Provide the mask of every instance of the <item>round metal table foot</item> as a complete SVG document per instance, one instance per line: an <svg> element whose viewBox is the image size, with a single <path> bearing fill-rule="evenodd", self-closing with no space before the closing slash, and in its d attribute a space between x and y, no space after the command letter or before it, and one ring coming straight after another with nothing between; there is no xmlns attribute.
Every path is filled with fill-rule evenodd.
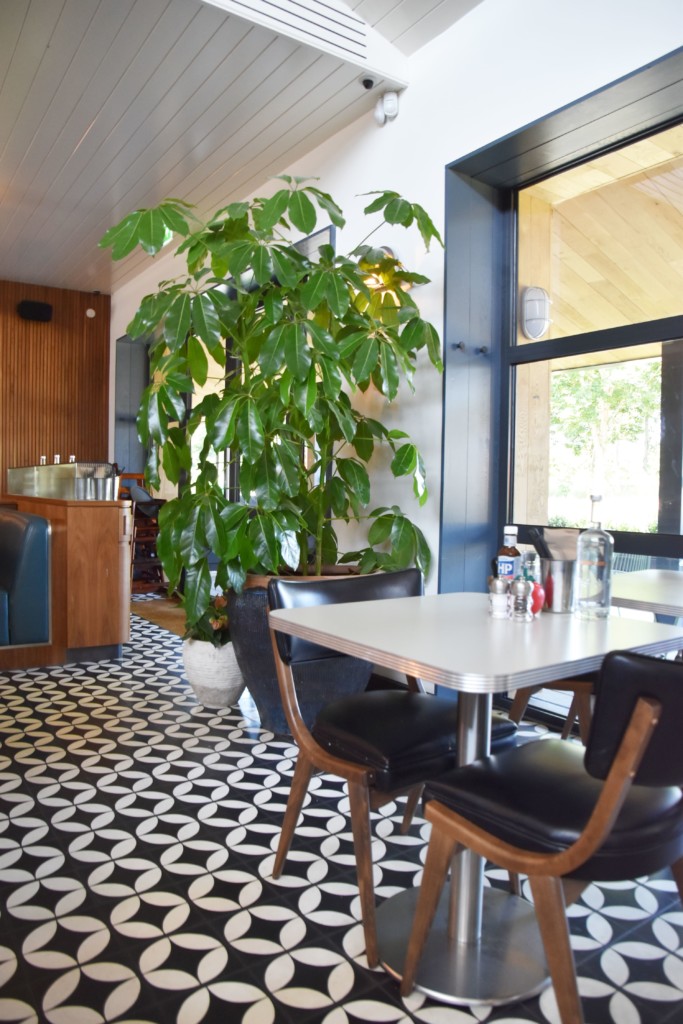
<svg viewBox="0 0 683 1024"><path fill-rule="evenodd" d="M482 936L479 943L467 944L448 940L448 891L446 886L417 972L416 987L434 1000L457 1005L496 1005L519 1001L535 996L551 982L533 907L527 901L493 888L484 889ZM380 961L389 973L400 980L419 889L409 889L389 899L378 907L377 920Z"/></svg>

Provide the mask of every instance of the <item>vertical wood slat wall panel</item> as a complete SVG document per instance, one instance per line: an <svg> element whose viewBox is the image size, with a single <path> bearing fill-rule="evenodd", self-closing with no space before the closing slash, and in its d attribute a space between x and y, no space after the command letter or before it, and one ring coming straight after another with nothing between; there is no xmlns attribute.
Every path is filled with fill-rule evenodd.
<svg viewBox="0 0 683 1024"><path fill-rule="evenodd" d="M106 461L108 453L109 354L110 296L0 281L0 493L6 489L6 469L15 466L36 464L43 453L51 463L56 452L65 462L72 453L78 461ZM48 322L23 320L17 313L17 306L23 299L52 305L52 319ZM95 310L95 318L86 317L87 308Z"/></svg>

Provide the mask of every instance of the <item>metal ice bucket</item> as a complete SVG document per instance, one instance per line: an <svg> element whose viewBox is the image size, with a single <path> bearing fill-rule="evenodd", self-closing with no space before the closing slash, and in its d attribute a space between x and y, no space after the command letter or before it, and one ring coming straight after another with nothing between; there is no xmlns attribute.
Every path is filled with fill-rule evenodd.
<svg viewBox="0 0 683 1024"><path fill-rule="evenodd" d="M542 610L559 613L568 613L573 611L574 605L574 585L576 569L576 560L558 560L541 558L541 582L545 590L545 601Z"/></svg>

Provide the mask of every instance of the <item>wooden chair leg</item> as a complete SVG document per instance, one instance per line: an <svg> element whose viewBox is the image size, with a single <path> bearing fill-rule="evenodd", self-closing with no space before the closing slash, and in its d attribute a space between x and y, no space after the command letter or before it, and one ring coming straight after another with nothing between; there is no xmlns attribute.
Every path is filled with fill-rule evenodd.
<svg viewBox="0 0 683 1024"><path fill-rule="evenodd" d="M545 876L529 876L536 914L558 1006L561 1024L585 1024L580 1000L565 908L562 879Z"/></svg>
<svg viewBox="0 0 683 1024"><path fill-rule="evenodd" d="M674 880L676 883L679 895L679 899L683 904L683 858L679 858L671 867Z"/></svg>
<svg viewBox="0 0 683 1024"><path fill-rule="evenodd" d="M353 835L362 918L366 945L366 957L371 968L378 966L379 960L377 941L375 903L372 857L370 815L370 802L367 784L348 782L351 822Z"/></svg>
<svg viewBox="0 0 683 1024"><path fill-rule="evenodd" d="M519 874L515 872L508 872L509 884L510 892L514 895L520 897L522 894L520 878Z"/></svg>
<svg viewBox="0 0 683 1024"><path fill-rule="evenodd" d="M571 733L575 721L578 717L580 738L585 746L587 744L592 718L592 687L584 689L580 688L575 690L562 733L562 739L567 739Z"/></svg>
<svg viewBox="0 0 683 1024"><path fill-rule="evenodd" d="M424 785L418 785L409 790L400 829L402 835L407 834L424 789Z"/></svg>
<svg viewBox="0 0 683 1024"><path fill-rule="evenodd" d="M540 687L524 687L517 690L514 695L510 708L508 712L508 716L514 723L519 724L524 715L531 697Z"/></svg>
<svg viewBox="0 0 683 1024"><path fill-rule="evenodd" d="M272 876L276 879L280 877L291 843L314 768L313 764L301 751L297 758L288 800L273 868Z"/></svg>
<svg viewBox="0 0 683 1024"><path fill-rule="evenodd" d="M574 723L578 714L578 694L574 693L561 735L562 740L568 739L572 731Z"/></svg>
<svg viewBox="0 0 683 1024"><path fill-rule="evenodd" d="M591 725L592 715L592 692L577 692L576 695L580 737L584 745L587 745Z"/></svg>
<svg viewBox="0 0 683 1024"><path fill-rule="evenodd" d="M433 829L430 839L424 870L403 969L400 993L405 997L409 995L414 987L416 974L423 949L436 912L439 900L456 846L456 842L443 833Z"/></svg>

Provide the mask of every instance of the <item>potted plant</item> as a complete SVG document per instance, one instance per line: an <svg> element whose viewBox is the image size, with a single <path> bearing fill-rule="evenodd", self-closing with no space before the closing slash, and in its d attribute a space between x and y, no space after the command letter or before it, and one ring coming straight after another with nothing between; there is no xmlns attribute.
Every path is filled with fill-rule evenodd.
<svg viewBox="0 0 683 1024"><path fill-rule="evenodd" d="M417 228L426 247L440 236L424 209L391 191L372 193L364 212L371 223L369 235L349 254L339 254L328 241L306 255L296 237L313 235L320 216L335 228L344 226L343 213L332 197L305 179L284 176L273 196L229 204L202 222L183 201L169 200L152 209L135 211L106 233L100 244L111 247L114 260L124 257L138 245L154 256L175 234L181 238L175 254L183 259L187 273L145 297L127 331L133 337L153 337L150 353L151 384L144 394L138 419L139 436L149 450L147 481L158 487L161 469L180 492L160 510L158 550L171 590L181 587L189 627L198 622L208 606L212 586L211 563L216 564L215 584L235 595L243 590L248 573L322 573L325 566L345 564L364 572L418 565L426 574L431 556L423 534L398 505L371 508L370 460L378 447L389 449L393 476L409 476L419 505L427 500L424 466L418 450L404 431L390 429L352 404L352 392L373 387L390 403L403 383L411 387L419 353L424 349L435 368L442 370L438 333L420 314L410 288L428 279L407 269L387 250L369 245L369 238L386 224ZM216 457L225 451L238 473L239 500L230 500L219 480ZM340 551L337 524L366 524L363 546ZM205 386L212 365L221 369L214 391L193 404L194 393Z"/></svg>
<svg viewBox="0 0 683 1024"><path fill-rule="evenodd" d="M188 626L183 636L182 656L186 675L195 695L201 704L213 708L232 706L238 701L246 685L238 665L231 639L226 596L220 593L211 597L208 606L197 621Z"/></svg>

